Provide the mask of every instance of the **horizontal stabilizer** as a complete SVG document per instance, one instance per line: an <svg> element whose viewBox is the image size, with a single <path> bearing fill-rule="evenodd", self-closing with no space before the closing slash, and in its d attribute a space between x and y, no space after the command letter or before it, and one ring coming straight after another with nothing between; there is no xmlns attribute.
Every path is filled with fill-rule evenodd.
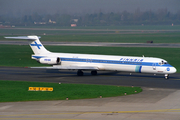
<svg viewBox="0 0 180 120"><path fill-rule="evenodd" d="M61 69L64 70L62 69L66 70L68 69L69 70L98 70L98 67L86 66L54 66L52 67L30 67L33 68L46 69Z"/></svg>
<svg viewBox="0 0 180 120"><path fill-rule="evenodd" d="M4 37L7 39L21 39L32 40L36 40L42 37L36 36L18 36L16 37Z"/></svg>
<svg viewBox="0 0 180 120"><path fill-rule="evenodd" d="M29 44L35 55L45 54L49 54L51 52L47 50L42 44L39 39L40 38L42 38L40 36L32 35L29 36L25 36L11 37L6 37L4 38L11 39L24 39L29 41Z"/></svg>

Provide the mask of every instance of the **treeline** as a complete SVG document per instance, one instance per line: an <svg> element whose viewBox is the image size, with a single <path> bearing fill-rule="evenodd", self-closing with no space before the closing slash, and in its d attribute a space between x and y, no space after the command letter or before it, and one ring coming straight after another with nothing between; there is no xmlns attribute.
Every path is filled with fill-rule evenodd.
<svg viewBox="0 0 180 120"><path fill-rule="evenodd" d="M155 12L151 11L148 11L142 12L138 9L132 13L125 11L124 11L120 13L112 13L114 12L108 13L102 13L102 12L90 14L80 15L61 14L47 15L40 15L36 13L35 13L31 15L25 15L21 17L14 17L0 16L0 24L5 25L11 25L20 26L29 25L27 26L36 25L40 25L69 26L72 24L77 24L77 26L97 26L122 25L143 25L141 24L148 25L162 25L179 24L180 26L180 10L176 13L172 13L170 12L166 9L161 9Z"/></svg>

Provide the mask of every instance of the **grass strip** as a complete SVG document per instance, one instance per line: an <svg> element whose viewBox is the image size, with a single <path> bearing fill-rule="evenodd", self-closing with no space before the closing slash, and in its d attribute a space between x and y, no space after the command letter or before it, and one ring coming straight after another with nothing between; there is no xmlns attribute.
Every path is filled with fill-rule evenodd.
<svg viewBox="0 0 180 120"><path fill-rule="evenodd" d="M180 36L180 32L176 32L170 33L166 32L168 33L152 33L144 34L146 33L130 34L93 34L95 35L90 34L84 35L85 34L75 35L51 35L41 36L43 41L49 41L66 42L105 42L122 43L146 43L148 41L153 41L155 43L179 43Z"/></svg>
<svg viewBox="0 0 180 120"><path fill-rule="evenodd" d="M94 34L82 34L84 33L78 34L66 34L56 35L58 34L44 35L40 34L41 38L41 40L46 41L63 42L105 42L122 43L145 43L148 41L152 41L155 43L180 43L179 38L180 40L180 32L174 32L156 33L127 33L119 32L122 34L100 34L102 33ZM13 40L11 39L5 39L4 36L0 36L0 41L3 40ZM39 33L35 34L38 35L38 34ZM14 36L13 34L12 36Z"/></svg>
<svg viewBox="0 0 180 120"><path fill-rule="evenodd" d="M96 85L76 84L64 84L54 83L34 82L14 81L10 81L0 80L0 102L6 102L25 101L34 101L53 100L66 100L67 96L69 99L70 100L76 99L80 99L99 98L100 96L105 97L109 97L122 96L126 94L127 95L138 93L142 91L143 90L139 87L123 87L119 86L101 85ZM42 91L28 91L29 86L30 87L53 87L54 90L52 92Z"/></svg>

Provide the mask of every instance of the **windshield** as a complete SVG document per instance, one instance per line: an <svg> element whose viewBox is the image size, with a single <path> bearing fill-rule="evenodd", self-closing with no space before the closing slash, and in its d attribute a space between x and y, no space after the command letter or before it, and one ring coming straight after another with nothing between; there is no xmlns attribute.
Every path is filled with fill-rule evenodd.
<svg viewBox="0 0 180 120"><path fill-rule="evenodd" d="M163 61L159 62L159 66L160 65L168 64L168 62L161 60Z"/></svg>

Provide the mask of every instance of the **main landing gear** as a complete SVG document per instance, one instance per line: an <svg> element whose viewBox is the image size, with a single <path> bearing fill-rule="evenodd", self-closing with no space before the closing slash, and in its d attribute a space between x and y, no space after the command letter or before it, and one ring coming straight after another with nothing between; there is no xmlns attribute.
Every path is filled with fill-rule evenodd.
<svg viewBox="0 0 180 120"><path fill-rule="evenodd" d="M84 74L82 70L78 70L77 73L78 76L83 76ZM94 71L91 71L91 75L95 75L93 76L97 75L97 71L96 70L92 70Z"/></svg>
<svg viewBox="0 0 180 120"><path fill-rule="evenodd" d="M165 79L169 79L169 74L165 74Z"/></svg>
<svg viewBox="0 0 180 120"><path fill-rule="evenodd" d="M91 75L97 75L97 71L95 70L93 71L91 71Z"/></svg>
<svg viewBox="0 0 180 120"><path fill-rule="evenodd" d="M83 76L84 74L82 70L78 70L77 73L78 76Z"/></svg>

